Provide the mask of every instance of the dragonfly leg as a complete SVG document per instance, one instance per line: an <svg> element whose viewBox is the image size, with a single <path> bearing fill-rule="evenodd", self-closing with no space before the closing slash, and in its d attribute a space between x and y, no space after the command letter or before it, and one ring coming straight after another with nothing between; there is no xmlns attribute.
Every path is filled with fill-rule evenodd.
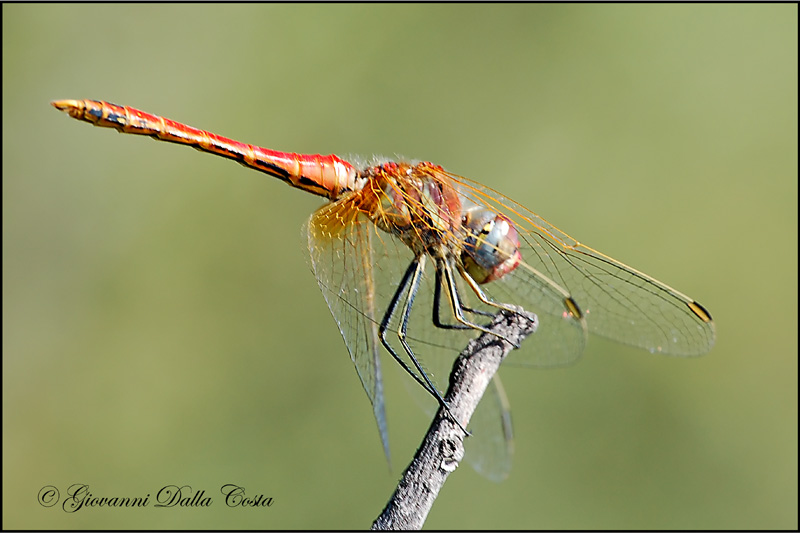
<svg viewBox="0 0 800 533"><path fill-rule="evenodd" d="M444 259L437 259L437 273L441 270L446 281L452 310L455 318L458 322L470 328L487 333L491 334L512 344L515 348L519 348L519 344L511 341L507 338L470 321L466 319L462 311L463 307L460 301L457 286L450 264ZM476 293L481 301L487 304L516 313L515 310L493 302L487 298L478 287ZM462 274L470 285L471 287L474 282L464 271Z"/></svg>
<svg viewBox="0 0 800 533"><path fill-rule="evenodd" d="M442 329L457 329L459 330L472 329L471 326L463 324L446 324L441 321L441 298L442 278L441 269L437 267L435 270L435 283L433 304L432 311L432 320L435 326ZM482 314L490 315L482 311L474 310L464 305L461 305L462 310L473 313L484 315Z"/></svg>
<svg viewBox="0 0 800 533"><path fill-rule="evenodd" d="M469 433L452 413L449 406L420 364L406 340L407 327L414 300L420 284L422 274L424 270L426 256L422 255L412 261L406 271L390 303L379 328L379 334L382 344L392 356L426 391L430 393L445 410L453 421L469 436ZM411 369L388 342L386 336L390 322L396 311L401 295L407 291L408 294L405 301L400 326L397 333L402 346L417 370L419 375Z"/></svg>
<svg viewBox="0 0 800 533"><path fill-rule="evenodd" d="M458 268L459 273L479 299L482 302L487 305L504 310L516 313L516 309L510 307L506 304L496 302L487 296L478 283L462 268Z"/></svg>
<svg viewBox="0 0 800 533"><path fill-rule="evenodd" d="M489 298L475 281L462 267L458 267L459 272L479 299L485 304L491 306L514 313L519 312L507 304L496 302ZM571 296L568 295L562 299L565 310L573 318L577 320L582 320L584 315L580 307Z"/></svg>
<svg viewBox="0 0 800 533"><path fill-rule="evenodd" d="M394 349L388 342L386 338L386 334L390 323L396 311L401 296L405 291L411 279L419 268L420 264L420 258L415 258L410 264L403 276L400 283L391 300L379 327L379 337L384 347L401 366L408 373L424 388L438 400L438 395L435 391L435 387L429 387L399 356Z"/></svg>
<svg viewBox="0 0 800 533"><path fill-rule="evenodd" d="M443 283L442 280L442 269L437 267L435 271L435 281L433 307L432 310L433 322L436 327L443 329L456 329L458 330L473 329L472 325L462 324L445 324L441 319L441 291ZM464 304L459 297L458 300L462 311L487 317L494 317L492 313L472 308ZM458 288L456 285L455 289L457 292Z"/></svg>

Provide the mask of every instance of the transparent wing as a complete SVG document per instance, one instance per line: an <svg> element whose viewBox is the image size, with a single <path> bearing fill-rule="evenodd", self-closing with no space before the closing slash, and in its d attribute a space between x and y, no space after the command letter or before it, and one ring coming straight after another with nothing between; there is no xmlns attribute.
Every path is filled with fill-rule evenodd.
<svg viewBox="0 0 800 533"><path fill-rule="evenodd" d="M470 425L471 436L465 441L465 458L473 467L476 471L494 482L500 482L507 478L511 469L514 446L514 437L511 416L510 405L499 375L495 374L473 416Z"/></svg>
<svg viewBox="0 0 800 533"><path fill-rule="evenodd" d="M372 405L386 457L390 461L390 455L379 353L378 326L381 312L376 297L371 239L374 228L347 200L324 206L312 215L306 226L311 266L334 319L342 335L363 387Z"/></svg>
<svg viewBox="0 0 800 533"><path fill-rule="evenodd" d="M692 356L708 351L714 342L714 326L709 314L698 303L652 278L583 245L518 204L486 188L432 166L420 168L440 182L444 191L452 184L460 195L462 213L469 206L484 206L511 219L519 235L522 260L516 268L499 279L479 286L493 302L518 305L539 315L538 331L526 340L522 350L513 352L507 361L543 367L569 363L581 356L588 331L655 352ZM319 209L307 224L312 268L347 346L374 412L387 456L388 443L379 356L382 349L378 328L412 258L412 251L397 238L379 230L365 214L384 205L382 198L371 204L361 194L355 193ZM472 329L445 329L435 326L434 312L446 323L457 326L449 298L444 298L437 311L433 296L437 287L433 258L422 272L419 288L408 316L408 342L418 362L443 395L454 356L479 332ZM490 391L470 426L477 436L470 447L479 451L468 458L488 477L502 478L510 463L511 440L508 407L498 383ZM478 324L486 324L498 308L486 305L465 278L455 276L454 284L467 319ZM449 235L440 240L444 256L454 270L459 270L465 235ZM401 318L399 312L389 320L387 341L409 369L415 367L399 343L397 332ZM401 199L408 211L439 216L410 194ZM423 227L411 234L423 239L427 231L441 231L441 227ZM405 287L400 294L400 310L412 297ZM385 200L399 201L397 196Z"/></svg>
<svg viewBox="0 0 800 533"><path fill-rule="evenodd" d="M379 353L385 351L378 337L378 329L391 299L405 270L414 257L410 249L394 237L379 231L360 210L359 197L353 196L322 207L311 216L306 228L311 265L330 310L343 337L362 384L372 404L385 452L389 458L389 447ZM444 394L455 357L477 333L473 330L447 330L434 327L432 319L435 274L430 261L425 270L411 311L407 339L417 358L440 392ZM470 425L473 436L468 441L467 459L480 473L493 480L500 480L506 477L510 468L510 453L512 444L508 441L510 414L507 400L501 399L494 384L490 385ZM420 407L431 416L438 406L433 398L415 381L407 379L406 384ZM390 323L387 339L398 354L411 366L397 339L399 316ZM452 322L452 313L444 302L441 315L445 321ZM460 285L459 291L469 296L469 289ZM487 308L493 313L498 310Z"/></svg>
<svg viewBox="0 0 800 533"><path fill-rule="evenodd" d="M358 195L351 196L323 206L310 217L306 229L311 267L354 364L363 387L371 403L387 459L390 455L380 354L386 351L380 340L379 327L406 269L414 258L410 249L393 236L380 231L362 212ZM435 328L431 321L431 312L434 274L429 264L423 273L420 288L411 312L407 340L423 368L443 395L448 376L455 356L476 333L471 330L448 331ZM397 333L400 320L399 311L388 325L387 340L395 352L416 375L421 377L399 342ZM412 387L432 401L432 397L415 381L409 380Z"/></svg>
<svg viewBox="0 0 800 533"><path fill-rule="evenodd" d="M465 461L481 475L494 482L501 482L507 478L511 470L514 447L514 439L510 404L499 376L495 374L490 382L467 427L470 434L465 441ZM415 402L431 419L437 412L438 406L429 394L424 393L416 383L406 380L406 387Z"/></svg>
<svg viewBox="0 0 800 533"><path fill-rule="evenodd" d="M446 174L458 184L463 198L477 205L483 205L510 218L515 224L520 237L523 264L499 280L488 284L485 290L499 292L498 301L519 305L530 311L558 317L564 312L548 294L541 291L543 278L550 280L572 297L582 312L590 332L653 352L686 356L698 355L708 352L714 344L715 330L710 314L694 300L651 277L582 244L514 201L478 184L457 176ZM548 326L543 322L534 338ZM524 357L515 357L514 362L527 362Z"/></svg>

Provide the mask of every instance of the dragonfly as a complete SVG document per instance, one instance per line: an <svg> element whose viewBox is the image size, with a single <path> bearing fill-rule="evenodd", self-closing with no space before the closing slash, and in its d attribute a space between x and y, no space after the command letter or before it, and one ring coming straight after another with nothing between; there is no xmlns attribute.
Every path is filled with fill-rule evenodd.
<svg viewBox="0 0 800 533"><path fill-rule="evenodd" d="M327 200L306 222L305 231L312 270L347 348L372 407L386 459L390 458L380 355L385 350L439 406L448 409L442 397L448 368L432 361L452 361L454 351L485 330L486 319L501 309L513 310L515 305L538 315L539 327L520 350L513 352L504 364L543 367L568 365L581 357L589 332L655 353L694 357L710 351L715 341L715 328L710 313L695 300L661 282L575 240L517 202L489 188L426 161L375 159L364 162L349 162L335 155L310 155L276 151L234 140L130 107L94 100L57 100L51 105L77 119L128 134L143 135L228 158ZM494 377L481 406L488 403L496 415L481 415L495 425L492 435L485 437L497 458L489 458L482 473L502 479L508 471L512 442L507 399L498 376Z"/></svg>

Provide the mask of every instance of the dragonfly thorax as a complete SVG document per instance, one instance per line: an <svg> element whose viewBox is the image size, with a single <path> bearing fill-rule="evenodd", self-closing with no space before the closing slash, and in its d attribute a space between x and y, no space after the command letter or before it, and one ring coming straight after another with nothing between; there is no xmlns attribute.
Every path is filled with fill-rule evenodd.
<svg viewBox="0 0 800 533"><path fill-rule="evenodd" d="M512 271L517 267L521 260L519 237L513 222L505 216L483 207L475 207L464 212L462 223L466 236L463 242L461 260L467 273L477 282L482 284L498 279Z"/></svg>
<svg viewBox="0 0 800 533"><path fill-rule="evenodd" d="M360 193L372 197L370 203L374 202L374 207L366 210L375 224L382 230L395 235L418 256L451 241L456 241L461 231L461 202L458 194L451 184L436 174L437 168L427 162L414 165L403 163L385 163L379 166L369 168L362 173L370 178Z"/></svg>

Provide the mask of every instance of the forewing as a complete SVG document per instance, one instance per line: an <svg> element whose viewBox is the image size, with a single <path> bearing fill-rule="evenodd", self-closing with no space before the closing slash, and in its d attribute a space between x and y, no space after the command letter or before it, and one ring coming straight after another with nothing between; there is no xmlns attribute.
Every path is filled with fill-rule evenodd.
<svg viewBox="0 0 800 533"><path fill-rule="evenodd" d="M548 306L541 294L542 278L552 281L574 300L585 318L589 331L619 342L643 348L649 351L688 356L706 353L713 345L715 337L714 325L708 312L694 300L647 275L617 261L580 243L529 210L498 193L459 177L453 176L461 185L464 197L477 204L487 206L508 216L516 225L520 238L523 264L500 280L510 288L509 294L516 295L512 302L532 311L561 316L562 312L557 305ZM543 322L534 338L547 327Z"/></svg>
<svg viewBox="0 0 800 533"><path fill-rule="evenodd" d="M363 387L372 405L386 457L390 458L379 350L378 327L381 311L378 306L374 272L374 262L371 243L374 227L356 208L352 201L345 199L322 207L312 215L307 224L308 245L312 269L339 330L342 335Z"/></svg>

